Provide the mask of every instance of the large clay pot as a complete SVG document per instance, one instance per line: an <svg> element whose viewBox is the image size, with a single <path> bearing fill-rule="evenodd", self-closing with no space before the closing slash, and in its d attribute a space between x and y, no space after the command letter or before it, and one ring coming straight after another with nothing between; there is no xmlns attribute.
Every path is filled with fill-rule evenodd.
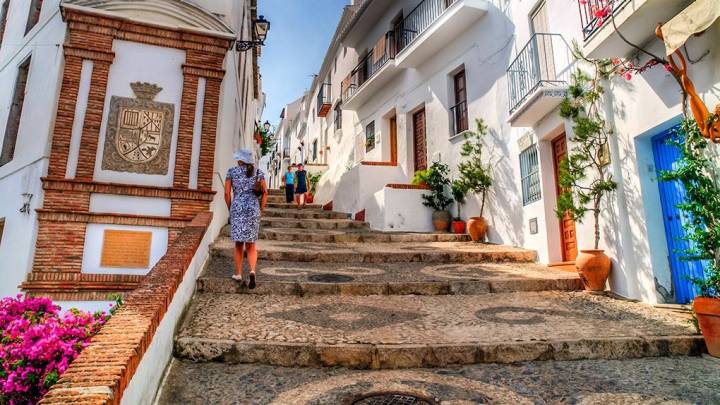
<svg viewBox="0 0 720 405"><path fill-rule="evenodd" d="M436 231L446 231L449 229L451 217L450 213L447 211L434 211L432 215L432 222Z"/></svg>
<svg viewBox="0 0 720 405"><path fill-rule="evenodd" d="M305 202L308 204L312 204L314 201L314 195L311 193L307 193L305 197Z"/></svg>
<svg viewBox="0 0 720 405"><path fill-rule="evenodd" d="M465 234L466 230L466 224L464 221L460 220L454 220L453 222L452 220L452 225L453 233L458 234Z"/></svg>
<svg viewBox="0 0 720 405"><path fill-rule="evenodd" d="M612 265L610 258L605 254L603 250L581 250L577 257L575 262L581 279L586 290L593 291L604 291L605 287Z"/></svg>
<svg viewBox="0 0 720 405"><path fill-rule="evenodd" d="M473 242L484 242L486 237L488 226L487 221L482 217L471 217L467 224L467 229Z"/></svg>
<svg viewBox="0 0 720 405"><path fill-rule="evenodd" d="M694 308L702 334L704 338L709 354L715 357L720 357L720 298L696 297L693 303Z"/></svg>

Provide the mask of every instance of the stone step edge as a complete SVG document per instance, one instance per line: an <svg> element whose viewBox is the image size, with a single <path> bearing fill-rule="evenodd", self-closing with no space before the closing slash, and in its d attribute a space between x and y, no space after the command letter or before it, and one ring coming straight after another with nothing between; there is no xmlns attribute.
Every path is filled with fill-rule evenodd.
<svg viewBox="0 0 720 405"><path fill-rule="evenodd" d="M495 343L479 343L396 345L374 344L324 344L221 340L192 337L179 337L175 339L174 352L175 357L198 362L255 363L288 367L342 367L354 369L385 369L439 367L486 363L510 363L536 361L606 360L651 357L682 356L698 356L706 351L702 336L640 336L597 339L584 339Z"/></svg>
<svg viewBox="0 0 720 405"><path fill-rule="evenodd" d="M330 252L314 251L304 252L270 251L259 249L259 259L271 261L303 262L346 263L389 263L393 262L464 263L500 262L505 263L531 263L536 261L537 257L535 252L525 252L521 251L509 252L498 251L494 252L428 252L418 253L396 252L384 252L380 251L359 253L355 252ZM218 255L232 257L233 249L212 245L212 255Z"/></svg>
<svg viewBox="0 0 720 405"><path fill-rule="evenodd" d="M337 295L344 296L362 296L415 295L426 296L449 295L476 295L517 292L558 291L579 291L583 289L582 283L579 278L556 279L533 279L513 278L494 280L468 280L446 281L408 282L397 281L385 282L358 282L336 283L304 282L260 281L256 290L249 290L236 281L226 278L203 276L198 279L197 293L241 294L293 296Z"/></svg>

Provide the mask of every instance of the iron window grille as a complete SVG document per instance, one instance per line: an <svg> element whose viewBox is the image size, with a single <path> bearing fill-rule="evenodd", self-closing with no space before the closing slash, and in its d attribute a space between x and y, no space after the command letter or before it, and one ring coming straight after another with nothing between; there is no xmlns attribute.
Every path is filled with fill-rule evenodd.
<svg viewBox="0 0 720 405"><path fill-rule="evenodd" d="M365 151L368 152L374 149L375 147L375 123L374 121L367 125L365 133L365 147L366 145Z"/></svg>
<svg viewBox="0 0 720 405"><path fill-rule="evenodd" d="M338 101L335 107L334 116L335 129L338 130L342 129L342 101Z"/></svg>
<svg viewBox="0 0 720 405"><path fill-rule="evenodd" d="M533 145L524 150L520 154L521 185L522 189L523 205L526 205L541 200L541 185L539 171L539 162L537 146L538 145L534 144Z"/></svg>

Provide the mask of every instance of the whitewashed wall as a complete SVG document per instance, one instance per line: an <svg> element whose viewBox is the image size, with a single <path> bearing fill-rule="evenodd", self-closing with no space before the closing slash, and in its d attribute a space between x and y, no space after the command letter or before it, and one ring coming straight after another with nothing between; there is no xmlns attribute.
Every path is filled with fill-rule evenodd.
<svg viewBox="0 0 720 405"><path fill-rule="evenodd" d="M58 0L46 0L38 24L25 35L25 29L30 2L15 1L9 9L6 28L0 50L0 110L0 148L3 140L19 65L25 61L28 56L32 56L21 120L13 160L0 168L0 218L5 218L5 226L0 245L0 297L15 294L19 291L18 287L32 267L37 229L37 218L35 209L41 206L43 194L40 178L47 174L50 135L53 125L63 63L62 48L65 26L59 15ZM33 194L29 214L23 214L18 211L24 204L23 193Z"/></svg>

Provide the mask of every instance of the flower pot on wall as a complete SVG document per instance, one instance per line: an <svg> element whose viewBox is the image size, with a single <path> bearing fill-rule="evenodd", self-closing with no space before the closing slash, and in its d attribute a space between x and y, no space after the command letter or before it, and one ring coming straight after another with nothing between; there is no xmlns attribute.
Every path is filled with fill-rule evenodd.
<svg viewBox="0 0 720 405"><path fill-rule="evenodd" d="M581 279L586 290L593 291L604 291L607 280L612 267L612 263L609 257L605 254L603 250L581 250L576 259L576 266Z"/></svg>
<svg viewBox="0 0 720 405"><path fill-rule="evenodd" d="M488 226L487 221L482 217L471 217L467 224L467 230L470 235L473 242L484 242L486 237Z"/></svg>
<svg viewBox="0 0 720 405"><path fill-rule="evenodd" d="M434 227L436 231L446 231L449 229L451 217L450 213L447 211L434 211L432 215L432 222Z"/></svg>
<svg viewBox="0 0 720 405"><path fill-rule="evenodd" d="M708 350L709 354L715 357L720 357L720 298L696 297L693 303L694 310L698 319L698 322Z"/></svg>
<svg viewBox="0 0 720 405"><path fill-rule="evenodd" d="M466 230L466 224L464 221L460 220L456 220L452 221L452 227L453 233L458 234L465 234Z"/></svg>

